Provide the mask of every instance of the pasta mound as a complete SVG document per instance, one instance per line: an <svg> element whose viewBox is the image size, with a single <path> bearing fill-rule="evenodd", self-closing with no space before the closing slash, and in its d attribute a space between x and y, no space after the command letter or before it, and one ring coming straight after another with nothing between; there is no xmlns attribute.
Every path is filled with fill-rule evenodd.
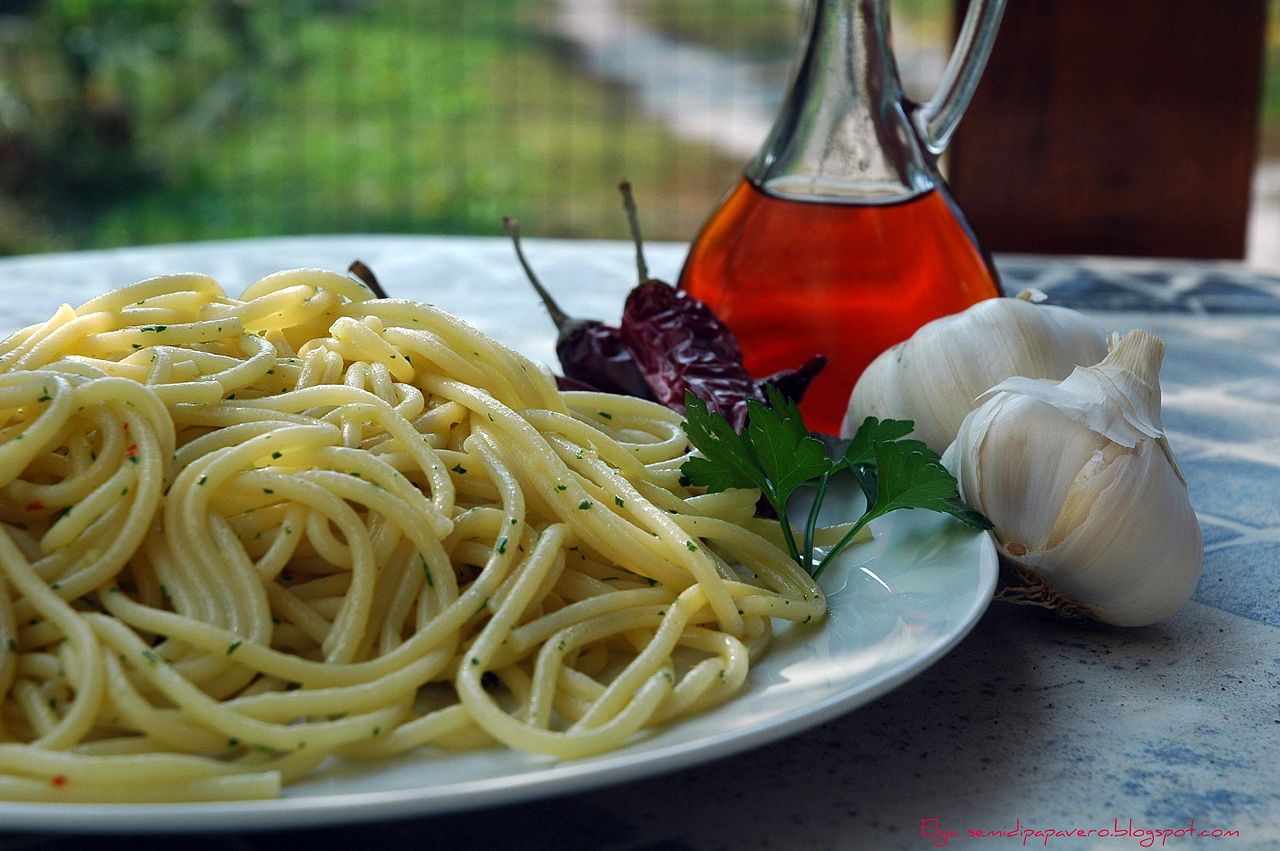
<svg viewBox="0 0 1280 851"><path fill-rule="evenodd" d="M0 799L70 801L185 801L268 797L330 757L373 760L427 745L448 749L501 745L569 759L622 747L642 729L721 703L742 689L751 659L769 643L772 617L809 622L826 611L821 591L752 517L756 492L697 493L681 484L679 468L689 449L677 414L649 402L603 394L558 392L547 371L432 305L374 297L352 277L299 269L262 278L233 300L208 276L163 276L110 292L13 335L0 346L0 634Z"/></svg>

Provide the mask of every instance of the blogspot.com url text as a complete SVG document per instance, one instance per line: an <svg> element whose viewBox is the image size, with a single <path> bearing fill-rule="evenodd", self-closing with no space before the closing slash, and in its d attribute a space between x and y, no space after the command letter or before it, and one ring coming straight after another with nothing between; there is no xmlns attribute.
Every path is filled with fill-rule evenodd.
<svg viewBox="0 0 1280 851"><path fill-rule="evenodd" d="M939 818L922 818L920 837L931 841L933 847L943 848L953 841L962 838L984 840L1018 840L1022 846L1039 846L1048 847L1053 840L1101 838L1130 838L1140 847L1147 848L1166 845L1169 839L1228 839L1241 837L1240 831L1227 828L1196 828L1194 819L1185 827L1163 828L1137 826L1130 817L1125 824L1114 818L1111 825L1099 827L1037 827L1023 826L1019 817L1012 826L999 827L950 829L941 824Z"/></svg>

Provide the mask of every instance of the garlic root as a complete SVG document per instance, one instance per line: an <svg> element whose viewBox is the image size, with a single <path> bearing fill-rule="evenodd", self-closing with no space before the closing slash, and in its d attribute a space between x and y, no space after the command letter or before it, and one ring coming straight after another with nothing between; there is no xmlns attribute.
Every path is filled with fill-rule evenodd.
<svg viewBox="0 0 1280 851"><path fill-rule="evenodd" d="M1005 566L1024 584L1020 585L1007 584L999 588L992 600L1015 605L1033 606L1050 610L1059 616L1068 619L1082 619L1091 616L1087 607L1073 601L1052 589L1046 580L1027 568L1012 562L1004 562Z"/></svg>

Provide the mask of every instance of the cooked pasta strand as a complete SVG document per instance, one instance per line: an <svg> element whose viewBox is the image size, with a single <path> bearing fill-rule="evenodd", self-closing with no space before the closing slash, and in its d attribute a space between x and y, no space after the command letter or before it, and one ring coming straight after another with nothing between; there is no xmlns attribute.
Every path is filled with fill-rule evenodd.
<svg viewBox="0 0 1280 851"><path fill-rule="evenodd" d="M751 660L768 645L771 617L812 622L826 611L821 590L774 543L750 531L757 493L701 495L679 484L679 466L688 448L677 414L646 401L594 393L559 393L548 371L429 304L374 299L361 282L332 272L294 269L261 279L234 300L206 275L151 278L69 308L0 342L0 641L0 799L59 801L215 800L270 796L327 759L377 759L427 745L443 750L499 744L568 759L622 747L643 729L728 700L747 683Z"/></svg>

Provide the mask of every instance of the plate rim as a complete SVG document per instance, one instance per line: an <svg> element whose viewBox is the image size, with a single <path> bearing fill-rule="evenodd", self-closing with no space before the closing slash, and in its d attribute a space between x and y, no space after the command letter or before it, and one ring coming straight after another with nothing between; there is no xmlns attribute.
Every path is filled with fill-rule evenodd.
<svg viewBox="0 0 1280 851"><path fill-rule="evenodd" d="M588 760L549 762L545 769L505 778L493 777L457 781L442 793L424 794L431 787L322 793L304 797L225 802L150 803L141 804L18 802L0 801L0 830L55 834L91 831L105 834L218 833L300 829L452 814L562 796L667 774L769 745L864 706L923 673L955 648L976 625L992 600L998 576L998 555L990 535L974 531L979 549L976 563L962 566L976 571L977 590L954 626L929 646L865 680L859 680L817 701L758 721L749 726L639 752L626 748Z"/></svg>

